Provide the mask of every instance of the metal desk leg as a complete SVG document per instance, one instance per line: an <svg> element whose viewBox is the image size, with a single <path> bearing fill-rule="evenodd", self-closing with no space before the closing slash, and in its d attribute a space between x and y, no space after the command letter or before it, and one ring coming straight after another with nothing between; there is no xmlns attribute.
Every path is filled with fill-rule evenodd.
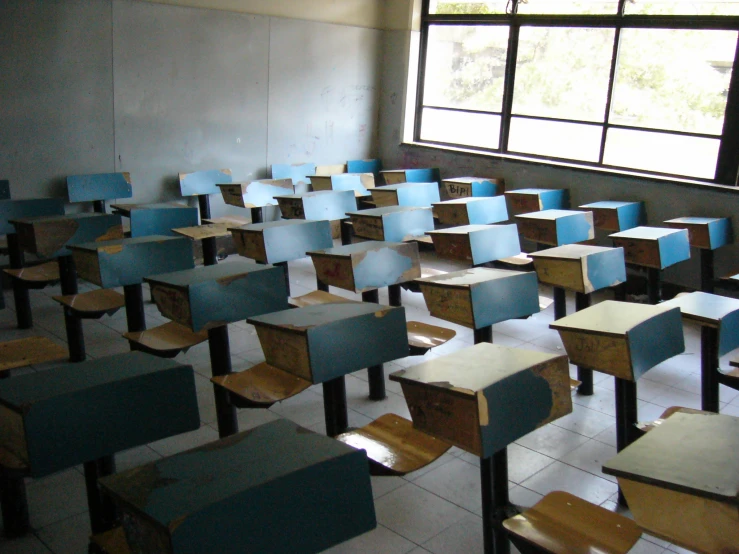
<svg viewBox="0 0 739 554"><path fill-rule="evenodd" d="M480 463L481 486L482 492L483 529L484 549L485 554L510 554L510 543L502 524L504 520L508 517L507 512L509 507L508 480L507 449L505 448L486 458L481 458Z"/></svg>
<svg viewBox="0 0 739 554"><path fill-rule="evenodd" d="M16 313L17 323L19 329L30 329L33 325L33 321L30 301L29 290L18 279L13 279L12 282ZM13 269L21 269L24 265L24 256L19 244L18 237L16 233L7 234L10 267Z"/></svg>
<svg viewBox="0 0 739 554"><path fill-rule="evenodd" d="M386 398L385 382L383 365L381 364L368 368L369 394L369 398L372 400L381 400ZM363 302L375 303L379 303L379 299L378 290L376 289L371 291L363 292L362 297Z"/></svg>
<svg viewBox="0 0 739 554"><path fill-rule="evenodd" d="M230 351L230 345L227 325L223 325L208 330L212 376L221 376L230 374L232 370ZM229 392L225 388L214 385L214 390L218 429L220 439L238 433L238 425L235 407L230 402Z"/></svg>
<svg viewBox="0 0 739 554"><path fill-rule="evenodd" d="M493 343L493 330L492 325L473 330L473 332L475 345L482 343L482 342Z"/></svg>
<svg viewBox="0 0 739 554"><path fill-rule="evenodd" d="M714 254L713 250L707 249L701 249L700 252L701 276L701 291L708 293L714 293Z"/></svg>
<svg viewBox="0 0 739 554"><path fill-rule="evenodd" d="M615 397L616 419L617 443L617 451L619 452L625 448L637 438L637 431L636 427L637 419L637 393L636 382L615 377ZM626 506L626 501L620 489L619 490L619 504Z"/></svg>
<svg viewBox="0 0 739 554"><path fill-rule="evenodd" d="M399 307L402 305L401 294L401 286L398 284L388 286L388 290L389 304L390 306Z"/></svg>
<svg viewBox="0 0 739 554"><path fill-rule="evenodd" d="M718 345L718 334L717 329L706 326L701 326L701 386L702 410L717 413L719 412L719 377L718 370L719 366Z"/></svg>
<svg viewBox="0 0 739 554"><path fill-rule="evenodd" d="M85 360L86 356L82 321L80 317L75 316L72 310L65 307L64 311L65 325L70 356L70 362L80 362ZM73 258L70 254L65 256L60 256L57 261L59 266L61 285L61 291L63 295L72 295L77 294L78 290L76 269Z"/></svg>
<svg viewBox="0 0 739 554"><path fill-rule="evenodd" d="M138 332L146 330L146 326L142 284L124 285L124 295L126 311L127 325L129 332Z"/></svg>
<svg viewBox="0 0 739 554"><path fill-rule="evenodd" d="M115 506L109 498L103 496L98 486L98 479L115 473L115 466L114 455L103 457L99 459L83 463L92 534L96 534L101 533L110 529L114 526L117 518Z"/></svg>
<svg viewBox="0 0 739 554"><path fill-rule="evenodd" d="M201 240L202 245L204 265L206 266L217 265L217 243L215 237L208 237Z"/></svg>
<svg viewBox="0 0 739 554"><path fill-rule="evenodd" d="M656 268L647 268L647 289L648 303L651 305L655 305L659 303L661 298L660 270Z"/></svg>
<svg viewBox="0 0 739 554"><path fill-rule="evenodd" d="M18 475L8 474L5 472L13 470L3 470L0 474L0 507L2 511L2 518L5 538L14 538L22 536L30 531L30 522L26 489L23 475Z"/></svg>
<svg viewBox="0 0 739 554"><path fill-rule="evenodd" d="M560 287L553 287L554 313L554 319L557 320L563 318L567 315L566 306L566 292L564 288Z"/></svg>
<svg viewBox="0 0 739 554"><path fill-rule="evenodd" d="M322 383L324 399L324 410L327 436L334 437L347 431L348 427L348 417L346 393L345 380L344 375Z"/></svg>
<svg viewBox="0 0 739 554"><path fill-rule="evenodd" d="M593 394L593 373L591 369L582 368L578 366L577 371L577 377L581 384L578 388L578 392L579 394L588 396ZM576 293L576 312L590 307L591 299L589 294L579 293Z"/></svg>

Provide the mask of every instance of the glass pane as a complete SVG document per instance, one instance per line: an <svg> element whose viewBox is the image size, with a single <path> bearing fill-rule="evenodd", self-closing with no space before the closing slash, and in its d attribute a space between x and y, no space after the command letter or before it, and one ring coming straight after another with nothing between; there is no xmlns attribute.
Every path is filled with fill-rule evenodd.
<svg viewBox="0 0 739 554"><path fill-rule="evenodd" d="M626 3L625 14L691 15L739 15L739 1L733 0L630 0Z"/></svg>
<svg viewBox="0 0 739 554"><path fill-rule="evenodd" d="M736 31L646 29L623 29L610 118L612 123L717 135L721 133L737 37Z"/></svg>
<svg viewBox="0 0 739 554"><path fill-rule="evenodd" d="M589 125L518 118L513 117L511 121L508 149L511 152L527 153L551 157L597 162L599 158L600 145L602 134L602 127L595 125Z"/></svg>
<svg viewBox="0 0 739 554"><path fill-rule="evenodd" d="M525 27L520 30L520 36L513 101L513 113L520 114L600 122L604 120L614 36L615 31L611 29Z"/></svg>
<svg viewBox="0 0 739 554"><path fill-rule="evenodd" d="M454 2L439 0L430 0L429 14L505 14L508 0L502 0L483 2L472 0L461 0Z"/></svg>
<svg viewBox="0 0 739 554"><path fill-rule="evenodd" d="M424 94L424 105L476 110L501 112L502 107L503 89L509 28L505 26L431 26L429 31Z"/></svg>
<svg viewBox="0 0 739 554"><path fill-rule="evenodd" d="M612 14L617 14L618 4L618 0L529 0L526 2L519 2L518 11L519 14Z"/></svg>
<svg viewBox="0 0 739 554"><path fill-rule="evenodd" d="M714 179L720 140L652 132L620 129L608 129L603 163L610 165L708 179Z"/></svg>
<svg viewBox="0 0 739 554"><path fill-rule="evenodd" d="M500 122L500 116L496 115L481 114L424 108L422 116L421 140L435 141L470 146L493 149L497 149L499 144Z"/></svg>

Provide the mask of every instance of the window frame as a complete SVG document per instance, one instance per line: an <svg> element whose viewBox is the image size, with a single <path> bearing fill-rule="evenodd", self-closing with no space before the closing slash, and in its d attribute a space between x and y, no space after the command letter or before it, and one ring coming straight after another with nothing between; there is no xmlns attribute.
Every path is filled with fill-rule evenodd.
<svg viewBox="0 0 739 554"><path fill-rule="evenodd" d="M739 183L739 16L710 16L624 15L626 0L619 0L618 13L611 15L516 14L518 0L511 0L512 13L483 15L453 14L429 14L430 0L422 0L419 56L413 139L415 143L468 150L495 157L513 156L534 161L564 163L571 165L620 172L734 186ZM718 135L616 124L610 122L610 116L618 58L618 52L622 29L642 29L729 30L738 33L730 79L722 132ZM489 149L472 146L421 139L423 108L441 109L449 111L497 114L493 111L470 110L423 104L428 47L429 29L436 25L505 25L509 28L499 142L498 149ZM514 115L512 111L520 30L526 26L608 28L615 29L604 118L604 122L590 122L579 120L526 115ZM709 179L603 164L608 130L613 128L706 138L718 138L720 142L714 177ZM598 163L510 151L508 145L512 117L590 125L596 125L602 128Z"/></svg>

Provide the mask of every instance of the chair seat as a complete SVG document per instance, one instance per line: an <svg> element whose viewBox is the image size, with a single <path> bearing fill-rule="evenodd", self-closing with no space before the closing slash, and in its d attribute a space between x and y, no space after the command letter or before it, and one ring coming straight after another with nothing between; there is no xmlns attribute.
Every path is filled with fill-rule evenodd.
<svg viewBox="0 0 739 554"><path fill-rule="evenodd" d="M90 539L90 552L94 554L130 554L131 550L128 544L123 528L119 526L108 531L94 535Z"/></svg>
<svg viewBox="0 0 739 554"><path fill-rule="evenodd" d="M98 319L105 315L112 315L125 305L125 299L123 295L113 290L107 289L100 289L73 295L59 296L53 296L52 299L56 301L71 311L77 317L84 319Z"/></svg>
<svg viewBox="0 0 739 554"><path fill-rule="evenodd" d="M69 358L69 353L67 349L42 336L35 336L0 343L0 372L42 363L64 360Z"/></svg>
<svg viewBox="0 0 739 554"><path fill-rule="evenodd" d="M705 411L677 406L673 406L668 408L662 413L658 419L648 422L641 422L636 425L638 429L645 433L654 429L660 425L668 418L677 412L681 413L703 415L716 415L712 412Z"/></svg>
<svg viewBox="0 0 739 554"><path fill-rule="evenodd" d="M570 378L570 388L572 392L576 391L578 387L582 384L581 381L574 379Z"/></svg>
<svg viewBox="0 0 739 554"><path fill-rule="evenodd" d="M44 287L59 281L60 277L58 263L53 261L34 266L26 267L19 269L5 269L4 272L14 279L23 282L26 287L35 289Z"/></svg>
<svg viewBox="0 0 739 554"><path fill-rule="evenodd" d="M434 277L432 276L442 275L447 273L446 271L438 270L426 267L421 267L421 278ZM416 281L410 281L401 284L401 287L411 292L416 292L421 293L420 286Z"/></svg>
<svg viewBox="0 0 739 554"><path fill-rule="evenodd" d="M433 462L450 449L452 445L413 428L412 422L395 414L385 414L362 428L339 435L335 439L356 448L366 450L371 465L370 470L373 475L403 475L417 470Z"/></svg>
<svg viewBox="0 0 739 554"><path fill-rule="evenodd" d="M522 253L509 257L500 259L495 261L494 265L510 269L521 269L531 267L533 270L533 259L529 257L526 253Z"/></svg>
<svg viewBox="0 0 739 554"><path fill-rule="evenodd" d="M12 452L4 447L0 447L0 472L9 477L20 476L28 476L29 470L27 463Z"/></svg>
<svg viewBox="0 0 739 554"><path fill-rule="evenodd" d="M329 303L341 303L358 302L358 301L350 299L327 292L318 290L317 290L298 297L290 297L288 301L291 306L301 308L299 307L304 307Z"/></svg>
<svg viewBox="0 0 739 554"><path fill-rule="evenodd" d="M211 379L213 383L224 388L230 392L231 402L236 406L242 408L268 408L277 402L284 400L296 395L310 387L312 383L263 362L243 371L215 377Z"/></svg>
<svg viewBox="0 0 739 554"><path fill-rule="evenodd" d="M195 333L187 327L175 322L169 322L159 326L145 331L124 333L123 337L127 339L140 350L164 358L171 358L181 352L185 352L191 347L208 340L208 334L206 330Z"/></svg>
<svg viewBox="0 0 739 554"><path fill-rule="evenodd" d="M631 549L641 536L641 531L634 521L565 492L556 491L548 494L535 505L521 514L508 519L503 524L515 546L524 554L535 553L564 554L625 554Z"/></svg>

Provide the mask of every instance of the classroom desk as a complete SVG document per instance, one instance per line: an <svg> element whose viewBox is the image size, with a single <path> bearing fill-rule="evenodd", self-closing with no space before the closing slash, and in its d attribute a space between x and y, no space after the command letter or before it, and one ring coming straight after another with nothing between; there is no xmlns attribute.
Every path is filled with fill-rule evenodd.
<svg viewBox="0 0 739 554"><path fill-rule="evenodd" d="M739 347L739 300L702 292L693 292L679 295L673 299L662 303L661 307L676 307L680 309L684 320L692 321L701 326L701 394L703 410L718 413L719 409L719 386L724 380L724 376L719 367L719 358Z"/></svg>
<svg viewBox="0 0 739 554"><path fill-rule="evenodd" d="M466 225L486 225L508 221L509 217L504 196L468 196L431 204L440 224L453 226Z"/></svg>
<svg viewBox="0 0 739 554"><path fill-rule="evenodd" d="M348 419L344 376L349 373L408 356L408 343L405 310L401 307L391 307L365 302L345 302L347 303L322 304L272 313L247 319L255 327L268 364L315 384L321 383L323 387L326 426L329 436L335 436L347 431Z"/></svg>
<svg viewBox="0 0 739 554"><path fill-rule="evenodd" d="M96 213L105 213L105 201L114 199L129 198L133 196L130 172L77 175L69 175L66 179L69 202L74 203L92 201Z"/></svg>
<svg viewBox="0 0 739 554"><path fill-rule="evenodd" d="M194 268L191 242L183 237L151 236L101 242L95 242L70 246L79 276L103 288L124 287L128 332L143 332L146 328L142 286L143 278L150 275Z"/></svg>
<svg viewBox="0 0 739 554"><path fill-rule="evenodd" d="M50 371L25 374L0 382L0 433L2 447L21 462L25 471L11 473L5 465L8 455L3 456L2 484L3 516L7 533L9 527L19 534L28 529L28 519L23 476L42 477L83 463L93 532L104 531L111 523L115 515L97 489L97 477L115 472L114 453L199 428L200 422L192 367L139 352L130 352L89 361L59 366Z"/></svg>
<svg viewBox="0 0 739 554"><path fill-rule="evenodd" d="M371 189L375 188L374 173L339 173L341 174L323 175L315 175L309 176L313 190L314 191L335 190L333 191L352 190L357 198L364 197L368 198L371 197Z"/></svg>
<svg viewBox="0 0 739 554"><path fill-rule="evenodd" d="M426 232L434 230L434 222L431 207L415 207L387 206L372 209L348 212L356 236L364 239L394 242L401 242L409 238L424 236Z"/></svg>
<svg viewBox="0 0 739 554"><path fill-rule="evenodd" d="M431 236L434 248L438 256L442 258L464 261L471 265L476 266L517 255L521 253L520 243L517 226L513 224L503 225L482 225L477 224L446 228L426 233Z"/></svg>
<svg viewBox="0 0 739 554"><path fill-rule="evenodd" d="M150 276L143 279L150 284L153 299L162 315L197 332L207 329L212 373L215 376L230 374L232 370L227 324L246 319L250 317L287 309L287 291L281 275L281 268L242 261L206 266ZM235 410L228 400L228 393L218 386L214 390L220 437L224 437L236 433L238 429Z"/></svg>
<svg viewBox="0 0 739 554"><path fill-rule="evenodd" d="M366 453L310 431L286 420L279 420L213 443L159 460L102 480L100 485L124 511L123 525L134 552L173 554L216 552L220 554L262 552L306 554L318 552L375 528L376 522Z"/></svg>
<svg viewBox="0 0 739 554"><path fill-rule="evenodd" d="M507 446L535 429L572 412L568 363L566 356L482 343L392 374L390 379L401 383L415 428L454 445L479 457L482 489L483 527L485 554L506 554L511 549L502 524L511 508L508 496Z"/></svg>
<svg viewBox="0 0 739 554"><path fill-rule="evenodd" d="M442 182L445 188L448 197L452 199L461 198L503 196L505 185L504 179L500 178L464 177L456 177L454 178L444 179Z"/></svg>
<svg viewBox="0 0 739 554"><path fill-rule="evenodd" d="M210 223L196 226L179 228L173 228L172 231L175 235L186 237L193 241L201 241L203 254L204 265L213 265L217 264L217 248L216 239L229 236L231 234L227 223Z"/></svg>
<svg viewBox="0 0 739 554"><path fill-rule="evenodd" d="M156 203L152 204L111 204L113 213L130 218L131 238L143 237L154 235L172 235L171 229L175 228L190 227L198 225L198 209L177 203Z"/></svg>
<svg viewBox="0 0 739 554"><path fill-rule="evenodd" d="M705 415L675 413L661 424L621 452L603 466L603 472L617 477L636 522L646 531L655 536L696 552L715 554L736 552L739 544L739 428L739 418L722 415Z"/></svg>
<svg viewBox="0 0 739 554"><path fill-rule="evenodd" d="M569 204L569 191L564 189L524 188L522 189L509 190L504 193L509 202L511 207L510 212L515 215L553 209L563 210L568 208Z"/></svg>
<svg viewBox="0 0 739 554"><path fill-rule="evenodd" d="M62 295L73 295L78 293L77 272L69 246L89 242L123 239L123 230L120 216L111 214L91 213L75 214L12 219L10 222L15 226L20 248L24 251L45 258L56 258L59 268ZM75 362L83 361L86 357L82 321L66 308L64 312L67 339L70 355L70 361Z"/></svg>
<svg viewBox="0 0 739 554"><path fill-rule="evenodd" d="M210 201L209 196L212 194L218 194L219 190L217 186L218 183L232 183L232 173L230 169L211 170L203 170L190 173L178 173L181 194L183 197L192 196L196 196L198 199L201 220L206 219L211 217Z"/></svg>
<svg viewBox="0 0 739 554"><path fill-rule="evenodd" d="M378 207L394 206L413 207L429 207L436 202L440 202L439 186L437 182L405 182L396 184L389 184L371 189L372 199Z"/></svg>
<svg viewBox="0 0 739 554"><path fill-rule="evenodd" d="M295 189L292 179L286 178L284 179L269 179L218 185L225 203L237 207L250 209L251 223L261 223L263 219L263 208L267 206L277 206L276 196L295 194Z"/></svg>
<svg viewBox="0 0 739 554"><path fill-rule="evenodd" d="M605 231L618 232L627 230L644 224L646 221L644 202L606 201L600 201L579 206L580 209L592 211L594 218L594 225L596 229L600 229Z"/></svg>

